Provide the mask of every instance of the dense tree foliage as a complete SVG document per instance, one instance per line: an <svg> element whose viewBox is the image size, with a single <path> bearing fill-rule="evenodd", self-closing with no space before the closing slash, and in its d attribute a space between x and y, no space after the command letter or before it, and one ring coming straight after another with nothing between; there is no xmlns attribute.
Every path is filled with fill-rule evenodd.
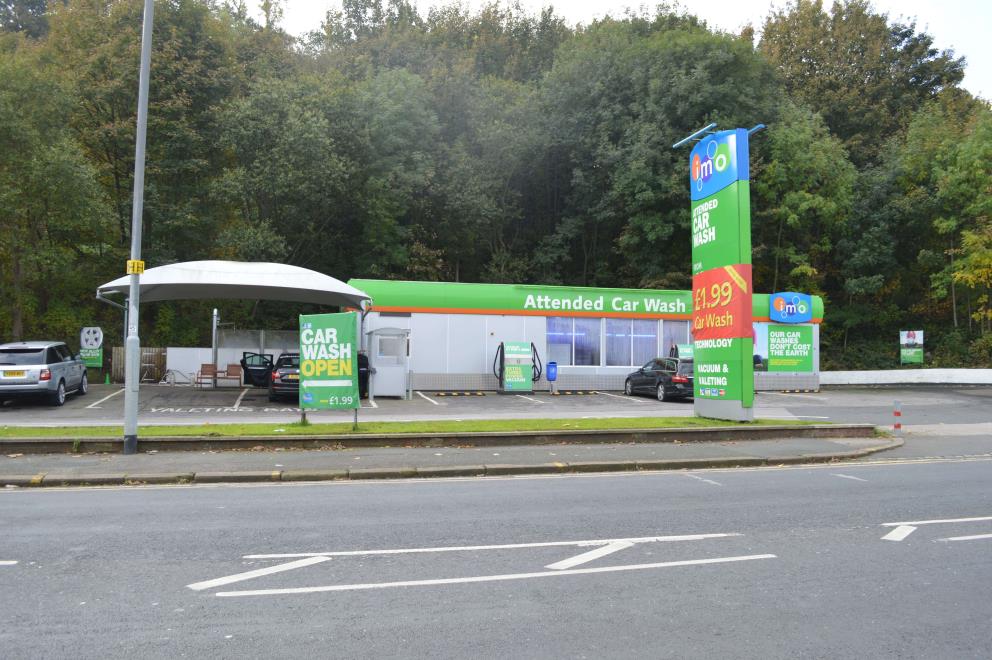
<svg viewBox="0 0 992 660"><path fill-rule="evenodd" d="M977 365L992 362L992 112L959 87L966 64L911 25L893 23L864 0L796 1L769 14L757 44L750 28L738 36L712 30L694 16L666 7L605 18L586 26L570 26L550 8L534 15L513 4L494 3L474 12L455 2L420 14L409 0L347 0L302 39L280 29L281 2L263 1L261 21L251 20L242 1L162 0L156 4L144 220L144 256L149 266L205 258L281 261L338 276L675 288L690 286L686 151L670 145L712 120L724 128L768 124L752 141L752 201L755 287L759 290L803 289L827 300L824 366L885 365L894 361L893 331L912 326L927 330L934 363ZM94 287L119 275L129 247L141 0L0 0L0 323L4 337L74 336L77 326L99 322L113 334L118 312L93 300ZM158 345L204 342L208 302L149 304L142 335ZM242 325L291 327L296 306L224 301L223 316Z"/></svg>

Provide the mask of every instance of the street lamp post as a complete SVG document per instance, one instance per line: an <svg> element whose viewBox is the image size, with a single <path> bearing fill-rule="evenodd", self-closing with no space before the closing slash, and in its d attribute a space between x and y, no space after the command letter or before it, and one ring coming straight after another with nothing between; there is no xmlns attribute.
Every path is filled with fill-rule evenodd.
<svg viewBox="0 0 992 660"><path fill-rule="evenodd" d="M137 453L138 413L140 370L140 342L138 333L139 317L140 275L145 268L141 258L141 242L146 139L153 15L153 0L145 0L143 17L139 83L132 218L131 250L126 272L130 275L128 303L127 332L125 347L125 389L123 454Z"/></svg>

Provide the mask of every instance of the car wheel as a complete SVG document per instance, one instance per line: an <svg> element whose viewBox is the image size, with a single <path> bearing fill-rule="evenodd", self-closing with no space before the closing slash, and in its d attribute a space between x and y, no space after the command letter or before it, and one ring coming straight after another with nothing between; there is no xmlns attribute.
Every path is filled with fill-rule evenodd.
<svg viewBox="0 0 992 660"><path fill-rule="evenodd" d="M64 380L60 380L57 387L56 391L50 394L49 403L55 407L61 406L65 403L66 391Z"/></svg>
<svg viewBox="0 0 992 660"><path fill-rule="evenodd" d="M84 372L81 379L79 387L77 391L77 395L83 395L87 394L88 390L88 378L86 373Z"/></svg>
<svg viewBox="0 0 992 660"><path fill-rule="evenodd" d="M666 391L663 383L659 383L657 387L657 399L660 401L668 401L670 398Z"/></svg>
<svg viewBox="0 0 992 660"><path fill-rule="evenodd" d="M624 394L627 396L632 396L633 392L631 381L627 379L624 386Z"/></svg>

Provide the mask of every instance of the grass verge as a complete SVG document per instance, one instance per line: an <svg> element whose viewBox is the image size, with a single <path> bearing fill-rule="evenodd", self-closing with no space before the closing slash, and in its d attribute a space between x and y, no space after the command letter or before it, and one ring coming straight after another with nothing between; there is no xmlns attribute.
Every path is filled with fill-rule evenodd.
<svg viewBox="0 0 992 660"><path fill-rule="evenodd" d="M144 426L139 429L139 437L188 436L228 437L233 436L297 436L408 433L451 433L519 431L705 428L780 425L808 425L816 423L804 420L771 420L761 419L746 423L690 417L640 417L636 418L460 420L448 420L409 422L362 422L355 431L351 422L331 423L290 423L218 424L171 426ZM42 438L46 437L71 438L118 437L122 434L121 426L81 427L6 427L0 427L0 438Z"/></svg>

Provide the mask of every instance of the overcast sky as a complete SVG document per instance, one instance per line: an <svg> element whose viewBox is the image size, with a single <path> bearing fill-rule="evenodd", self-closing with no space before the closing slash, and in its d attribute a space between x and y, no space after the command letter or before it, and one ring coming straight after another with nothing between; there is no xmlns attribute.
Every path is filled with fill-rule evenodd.
<svg viewBox="0 0 992 660"><path fill-rule="evenodd" d="M916 19L917 28L932 35L938 48L952 48L956 54L967 58L966 76L962 85L973 93L986 99L992 98L992 46L989 42L992 25L992 3L988 0L872 0L876 9L889 15L890 19ZM735 32L748 22L759 28L770 7L784 5L783 0L707 0L703 2L687 2L681 3L713 27ZM588 23L607 14L621 15L627 6L642 6L640 2L625 0L561 0L555 3L544 0L521 0L521 5L537 13L543 5L553 4L557 14L564 16L569 23ZM285 0L282 25L289 33L297 35L319 28L328 8L340 9L341 0ZM412 0L422 15L434 4L451 4L442 0ZM486 4L485 0L462 0L462 4L474 8ZM642 3L652 7L657 3Z"/></svg>

